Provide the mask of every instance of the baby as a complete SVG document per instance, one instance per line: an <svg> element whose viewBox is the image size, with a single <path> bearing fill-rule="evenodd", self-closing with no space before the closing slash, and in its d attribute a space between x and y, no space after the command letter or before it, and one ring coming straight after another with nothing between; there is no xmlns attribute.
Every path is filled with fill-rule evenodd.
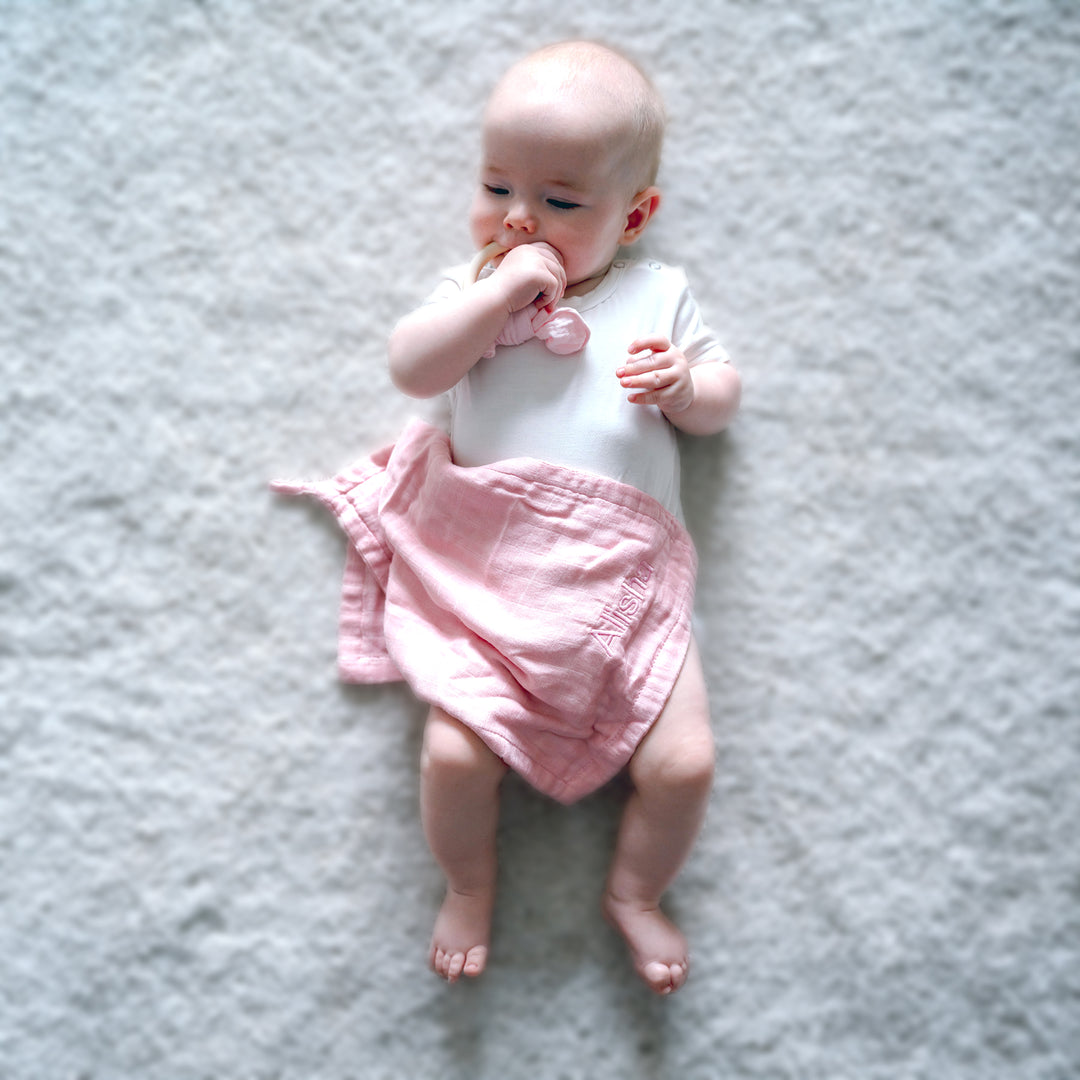
<svg viewBox="0 0 1080 1080"><path fill-rule="evenodd" d="M680 517L675 429L702 435L718 432L733 418L740 396L740 379L700 317L679 270L619 257L619 248L637 241L661 206L656 180L664 124L662 104L647 77L623 55L593 42L570 42L541 49L513 66L496 85L484 113L481 173L469 219L476 248L497 245L487 273L474 282L464 272L449 276L430 301L400 321L389 342L390 374L400 390L418 398L450 393L450 442L455 466L482 466L507 459L530 458L600 474L644 491ZM624 811L602 903L605 916L625 939L638 975L658 994L682 987L690 968L686 938L661 910L659 901L686 861L704 820L713 777L714 751L701 661L693 641L661 713L635 748L627 766L632 792ZM430 965L448 981L481 974L487 961L496 878L497 791L508 767L472 727L434 705L425 724L420 804L425 835L448 884L430 945ZM549 311L566 301L579 312L593 335L580 355L537 360L536 344L492 349L509 317L529 307Z"/></svg>

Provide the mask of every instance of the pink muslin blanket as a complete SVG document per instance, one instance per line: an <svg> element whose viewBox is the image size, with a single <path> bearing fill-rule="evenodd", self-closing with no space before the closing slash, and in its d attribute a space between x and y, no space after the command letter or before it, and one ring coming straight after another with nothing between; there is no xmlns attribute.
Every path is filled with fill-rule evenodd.
<svg viewBox="0 0 1080 1080"><path fill-rule="evenodd" d="M340 626L339 667L345 681L378 682L404 678L422 700L437 704L476 732L504 761L542 791L564 802L574 801L605 783L625 765L667 700L688 648L697 557L685 528L649 495L607 478L530 459L516 459L469 469L453 465L446 433L414 421L395 445L330 479L312 483L275 482L277 491L315 496L333 511L349 539Z"/></svg>

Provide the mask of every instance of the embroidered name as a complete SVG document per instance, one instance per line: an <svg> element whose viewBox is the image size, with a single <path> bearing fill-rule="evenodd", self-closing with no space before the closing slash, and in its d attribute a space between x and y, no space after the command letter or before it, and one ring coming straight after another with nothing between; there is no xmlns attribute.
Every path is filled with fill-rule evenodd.
<svg viewBox="0 0 1080 1080"><path fill-rule="evenodd" d="M609 655L614 655L617 642L630 630L648 595L648 587L654 573L653 566L642 560L631 574L624 579L615 598L603 608L598 622L590 631L591 636L600 644Z"/></svg>

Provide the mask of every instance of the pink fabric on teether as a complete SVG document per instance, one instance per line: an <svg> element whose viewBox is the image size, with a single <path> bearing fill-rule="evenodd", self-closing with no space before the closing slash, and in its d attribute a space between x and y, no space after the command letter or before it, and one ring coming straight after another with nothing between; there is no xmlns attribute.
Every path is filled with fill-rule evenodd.
<svg viewBox="0 0 1080 1080"><path fill-rule="evenodd" d="M533 322L537 337L543 341L548 350L558 355L568 355L581 351L589 339L590 331L582 316L573 308L558 308L537 325L535 318Z"/></svg>
<svg viewBox="0 0 1080 1080"><path fill-rule="evenodd" d="M557 308L552 312L530 306L513 313L507 320L492 346L483 354L485 358L492 358L498 345L509 346L522 344L535 337L542 341L549 351L557 355L568 355L581 351L589 339L590 333L588 326L577 311L568 307Z"/></svg>

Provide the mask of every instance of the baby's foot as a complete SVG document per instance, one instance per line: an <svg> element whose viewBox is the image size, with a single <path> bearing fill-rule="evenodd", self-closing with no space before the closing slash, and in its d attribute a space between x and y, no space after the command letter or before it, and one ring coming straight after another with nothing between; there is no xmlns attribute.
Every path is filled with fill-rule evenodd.
<svg viewBox="0 0 1080 1080"><path fill-rule="evenodd" d="M487 961L493 898L489 893L465 894L449 888L436 920L430 945L429 964L434 972L452 984L462 975L475 978L483 972Z"/></svg>
<svg viewBox="0 0 1080 1080"><path fill-rule="evenodd" d="M626 941L637 973L654 992L665 996L679 989L686 981L689 970L689 960L686 940L678 929L661 911L657 905L648 905L640 902L620 900L609 893L604 897L603 910L606 918L622 935Z"/></svg>

